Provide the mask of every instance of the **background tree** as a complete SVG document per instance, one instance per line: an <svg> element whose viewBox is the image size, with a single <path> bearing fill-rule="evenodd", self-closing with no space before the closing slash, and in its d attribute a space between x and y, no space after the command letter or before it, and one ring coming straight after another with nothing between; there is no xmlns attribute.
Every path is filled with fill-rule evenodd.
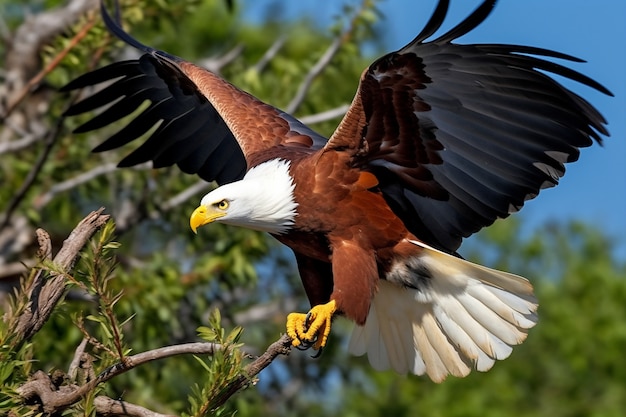
<svg viewBox="0 0 626 417"><path fill-rule="evenodd" d="M60 387L86 384L108 367L138 353L189 342L228 344L234 350L173 357L140 365L103 383L68 409L68 414L114 413L105 399L124 399L129 414L148 415L148 410L179 414L228 413L236 410L238 415L529 415L618 415L626 407L623 349L626 344L626 267L612 256L611 242L588 225L554 224L524 240L519 237L521 226L514 219L498 223L471 246L472 257L490 265L533 278L541 304L541 321L526 343L492 371L436 385L425 379L372 372L364 358L348 358L344 348L349 325L341 321L321 359L312 360L307 353L295 352L264 370L254 389L247 389L216 409L249 360L241 352L259 355L283 330L286 312L308 308L290 254L262 234L216 224L194 237L188 228L188 215L210 186L173 168L155 171L146 166L120 171L114 166L129 149L99 155L89 151L117 127L82 136L69 133L82 119L64 120L61 113L75 97L59 95L55 89L83 72L137 53L114 39L101 25L95 0L50 1L30 4L4 0L1 52L5 59L0 94L0 285L4 318L0 330L0 410L26 416L40 411L40 404L24 404L19 389L39 369ZM292 112L329 136L353 95L361 71L371 60L362 51L375 43L376 2L364 0L357 8L347 8L331 28L320 28L309 21L283 22L278 9L267 13L271 18L259 26L243 23L237 1L229 12L227 2L127 0L123 4L123 22L135 37L150 45L198 62L266 101ZM12 292L61 276L67 294L42 329L25 341L16 342L14 319L26 310L26 299ZM103 205L116 224L96 215L100 230L83 249L76 268L65 267L54 257L80 219ZM40 251L46 235L34 233L38 226L49 232L50 258Z"/></svg>

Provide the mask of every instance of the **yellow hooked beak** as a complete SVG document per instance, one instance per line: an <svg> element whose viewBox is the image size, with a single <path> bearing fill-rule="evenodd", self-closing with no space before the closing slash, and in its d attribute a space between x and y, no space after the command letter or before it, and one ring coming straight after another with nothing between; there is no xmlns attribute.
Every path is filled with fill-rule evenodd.
<svg viewBox="0 0 626 417"><path fill-rule="evenodd" d="M197 234L197 228L198 228L214 221L219 218L224 216L227 213L222 211L211 210L205 206L202 205L194 210L190 218L190 226L193 232Z"/></svg>

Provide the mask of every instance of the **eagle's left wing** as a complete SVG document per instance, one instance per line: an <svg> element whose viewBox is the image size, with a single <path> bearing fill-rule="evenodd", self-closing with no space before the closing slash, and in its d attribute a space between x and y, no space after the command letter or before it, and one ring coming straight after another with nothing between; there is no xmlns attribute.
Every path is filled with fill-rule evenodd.
<svg viewBox="0 0 626 417"><path fill-rule="evenodd" d="M448 0L441 0L430 20L420 34L404 48L379 59L364 72L352 105L327 145L326 149L351 149L354 154L353 165L376 174L382 191L391 207L417 237L426 243L449 252L454 252L465 237L521 208L525 201L536 196L541 189L555 185L565 170L564 164L578 159L579 149L601 141L601 134L608 135L603 117L586 101L558 83L547 74L552 73L584 84L610 95L609 91L588 77L538 56L578 61L573 57L552 51L524 46L495 44L461 45L452 42L476 27L488 16L495 4L495 0L486 0L467 18L445 34L431 41L426 41L442 24L448 9Z"/></svg>

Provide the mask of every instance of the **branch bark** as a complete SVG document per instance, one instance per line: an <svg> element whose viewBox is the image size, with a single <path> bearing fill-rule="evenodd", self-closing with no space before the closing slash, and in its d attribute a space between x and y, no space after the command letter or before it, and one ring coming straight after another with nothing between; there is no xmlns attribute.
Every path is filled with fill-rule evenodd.
<svg viewBox="0 0 626 417"><path fill-rule="evenodd" d="M65 292L66 283L64 275L52 272L46 277L43 270L39 270L28 295L29 304L17 321L14 333L17 337L17 344L28 340L41 329L52 313L55 307L61 300ZM82 249L97 230L103 226L109 219L109 215L102 214L104 208L91 213L81 221L64 242L63 246L52 261L65 272L69 273ZM41 230L38 234L40 242L40 254L43 259L49 258L51 252L49 236Z"/></svg>
<svg viewBox="0 0 626 417"><path fill-rule="evenodd" d="M0 111L2 118L7 117L26 94L31 89L41 80L42 76L36 76L40 62L39 53L42 47L51 39L64 31L75 22L89 10L97 9L97 0L72 0L63 7L31 16L17 30L11 43L6 59L6 91L0 92L0 96L6 95L6 108ZM32 79L28 83L26 79Z"/></svg>
<svg viewBox="0 0 626 417"><path fill-rule="evenodd" d="M104 417L129 416L134 417L176 417L176 416L157 413L146 408L121 400L115 400L109 397L103 396L97 396L94 400L94 405L96 409L97 415Z"/></svg>
<svg viewBox="0 0 626 417"><path fill-rule="evenodd" d="M216 402L215 408L221 406L232 396L239 391L247 387L251 384L255 382L255 376L272 363L274 359L280 355L287 355L291 352L292 340L288 335L284 334L276 342L272 343L264 353L251 363L246 366L242 375L235 379L223 392Z"/></svg>
<svg viewBox="0 0 626 417"><path fill-rule="evenodd" d="M116 364L108 368L93 379L80 386L74 384L60 386L56 386L50 376L41 371L37 371L32 378L18 389L18 393L28 402L37 401L41 403L43 412L50 414L57 413L77 402L100 384L132 369L149 362L177 355L188 354L204 354L211 355L220 350L225 349L223 345L212 343L198 342L163 347L126 357L124 361ZM254 380L253 378L269 365L278 355L288 355L291 349L291 337L284 335L270 346L265 352L244 368L243 374L234 380L218 400L218 406L222 405L234 394L250 385ZM119 402L103 397L97 404L109 415L118 415L126 408L126 415L141 416L161 416L144 408L123 402Z"/></svg>

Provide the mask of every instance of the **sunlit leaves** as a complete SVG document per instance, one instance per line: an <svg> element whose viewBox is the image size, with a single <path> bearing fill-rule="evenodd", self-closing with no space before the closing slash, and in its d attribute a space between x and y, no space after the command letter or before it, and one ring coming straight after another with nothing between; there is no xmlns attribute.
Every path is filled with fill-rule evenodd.
<svg viewBox="0 0 626 417"><path fill-rule="evenodd" d="M207 341L219 344L222 348L208 358L195 357L198 363L206 373L203 383L194 385L189 401L191 407L190 416L198 417L208 415L219 415L225 412L225 408L219 405L223 397L228 394L228 389L232 381L241 377L243 370L243 353L238 349L242 346L238 342L243 329L237 326L227 334L225 330L221 325L221 314L217 308L209 315L209 325L198 328L198 333L200 337Z"/></svg>

